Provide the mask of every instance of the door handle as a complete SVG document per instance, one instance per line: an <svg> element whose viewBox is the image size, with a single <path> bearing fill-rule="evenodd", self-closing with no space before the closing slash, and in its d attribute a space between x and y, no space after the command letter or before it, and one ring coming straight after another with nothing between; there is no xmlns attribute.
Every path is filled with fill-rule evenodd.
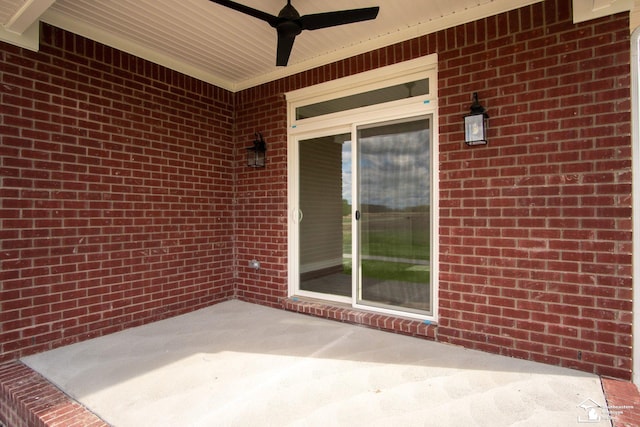
<svg viewBox="0 0 640 427"><path fill-rule="evenodd" d="M304 216L302 211L298 208L299 209L293 209L292 212L292 218L293 222L297 224L301 222L302 222L303 216Z"/></svg>
<svg viewBox="0 0 640 427"><path fill-rule="evenodd" d="M356 220L360 220L360 217L361 215L359 210L356 210L355 214L355 218Z"/></svg>

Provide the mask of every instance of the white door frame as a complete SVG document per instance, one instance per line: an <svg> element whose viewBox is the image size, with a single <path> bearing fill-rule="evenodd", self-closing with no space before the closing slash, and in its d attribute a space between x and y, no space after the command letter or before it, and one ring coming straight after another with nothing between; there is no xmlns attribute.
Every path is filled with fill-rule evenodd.
<svg viewBox="0 0 640 427"><path fill-rule="evenodd" d="M300 140L349 131L354 135L356 127L362 124L396 120L430 115L432 119L432 181L431 185L433 221L437 224L439 208L438 166L438 118L437 79L437 54L412 60L300 89L286 94L288 107L288 263L289 297L304 296L319 298L318 294L307 293L299 289L299 274L298 257L299 253L298 226L300 218L298 194L298 144ZM417 81L426 78L430 79L428 95L411 97L330 114L301 119L296 119L296 108L333 99L413 81ZM438 233L432 233L431 274L432 297L433 307L431 313L426 314L372 307L366 307L371 311L438 322ZM323 300L340 302L341 297L323 296ZM353 306L355 292L347 302Z"/></svg>
<svg viewBox="0 0 640 427"><path fill-rule="evenodd" d="M636 385L640 385L640 117L640 63L640 27L632 33L631 42L631 85L632 115L632 217L633 238L632 279L633 316L632 325L632 380Z"/></svg>

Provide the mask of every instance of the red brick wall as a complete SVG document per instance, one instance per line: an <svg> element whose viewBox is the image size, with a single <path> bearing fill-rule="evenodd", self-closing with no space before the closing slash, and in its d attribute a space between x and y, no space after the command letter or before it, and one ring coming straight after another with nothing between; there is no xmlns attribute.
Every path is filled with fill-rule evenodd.
<svg viewBox="0 0 640 427"><path fill-rule="evenodd" d="M439 335L441 340L502 354L629 378L631 367L631 225L630 52L628 15L623 14L578 25L571 25L570 1L547 2L445 32L446 53L441 56L440 97L443 103L441 120L441 316ZM458 105L464 105L471 91L478 91L491 116L490 145L479 149L467 149L460 144Z"/></svg>
<svg viewBox="0 0 640 427"><path fill-rule="evenodd" d="M234 296L233 257L233 94L63 31L44 26L41 52L35 53L0 43L0 95L1 99L0 144L0 361L200 308Z"/></svg>
<svg viewBox="0 0 640 427"><path fill-rule="evenodd" d="M531 6L439 32L240 92L237 98L237 134L239 141L249 146L254 131L263 131L269 144L269 167L258 171L243 170L238 176L238 297L273 305L286 296L286 106L284 92L432 53L438 53L440 142L440 317L436 339L472 348L629 379L631 370L631 152L630 129L630 54L628 13L574 25L571 20L571 0L550 0ZM477 91L490 116L489 145L470 148L463 143L462 115L468 112L472 93ZM252 256L269 259L267 268L255 273L245 265Z"/></svg>
<svg viewBox="0 0 640 427"><path fill-rule="evenodd" d="M0 44L1 99L0 146L0 361L188 311L231 297L292 309L287 293L287 213L286 92L291 90L437 52L439 56L440 216L440 317L437 331L403 324L386 316L340 314L340 318L494 352L629 379L631 367L631 217L630 66L628 14L622 14L576 25L571 23L570 0L548 1L426 36L233 94L46 25L40 54ZM475 90L491 116L488 146L469 148L463 144L462 120ZM244 147L251 145L254 132L262 132L267 142L268 168L251 170L244 165ZM335 308L305 308L306 312L336 314ZM258 272L247 266L252 257L262 261Z"/></svg>
<svg viewBox="0 0 640 427"><path fill-rule="evenodd" d="M270 96L262 92L253 99L253 90L236 94L236 139L238 146L236 165L237 169L236 182L236 210L237 296L244 300L272 306L280 306L283 298L287 296L287 166L286 140L287 136L286 103L282 92ZM266 168L251 168L246 165L246 147L252 146L256 131L262 133L267 146ZM261 268L256 271L247 265L251 259L260 260Z"/></svg>

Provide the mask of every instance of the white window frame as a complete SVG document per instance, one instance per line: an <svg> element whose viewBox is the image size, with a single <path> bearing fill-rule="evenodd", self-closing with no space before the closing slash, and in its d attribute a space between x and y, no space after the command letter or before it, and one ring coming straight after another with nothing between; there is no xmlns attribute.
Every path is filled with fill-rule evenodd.
<svg viewBox="0 0 640 427"><path fill-rule="evenodd" d="M632 345L633 349L632 360L632 380L635 384L640 386L640 230L640 123L639 115L640 109L640 27L631 34L631 76L632 124L632 197L633 201L632 210L633 249L633 296Z"/></svg>
<svg viewBox="0 0 640 427"><path fill-rule="evenodd" d="M334 302L350 304L352 307L380 313L427 320L437 323L438 315L438 281L439 249L438 236L439 210L438 161L439 155L438 140L437 54L427 56L287 93L288 115L288 269L289 297L307 297ZM299 164L298 147L299 141L324 136L351 132L353 142L356 140L356 130L358 126L388 121L430 116L432 120L431 162L431 207L432 211L431 256L431 287L433 307L430 314L426 314L368 306L356 305L355 288L351 297L320 294L299 289L299 239L298 230L299 210L299 185L298 178ZM419 80L429 78L429 94L300 120L296 120L296 108L303 106L359 93ZM353 235L356 239L356 221L353 221ZM357 184L357 177L354 176L353 185Z"/></svg>

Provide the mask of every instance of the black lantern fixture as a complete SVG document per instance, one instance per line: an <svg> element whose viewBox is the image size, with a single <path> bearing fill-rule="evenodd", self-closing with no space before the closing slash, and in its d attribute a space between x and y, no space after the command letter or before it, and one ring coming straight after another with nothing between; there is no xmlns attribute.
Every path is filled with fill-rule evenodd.
<svg viewBox="0 0 640 427"><path fill-rule="evenodd" d="M247 152L247 166L255 168L265 167L266 153L266 144L261 133L256 133L255 136L256 138L253 142L253 146L246 148Z"/></svg>
<svg viewBox="0 0 640 427"><path fill-rule="evenodd" d="M487 143L486 133L487 127L487 120L489 117L484 107L479 103L477 92L473 92L473 101L470 109L470 113L464 116L465 143L470 146L481 145L486 145Z"/></svg>

